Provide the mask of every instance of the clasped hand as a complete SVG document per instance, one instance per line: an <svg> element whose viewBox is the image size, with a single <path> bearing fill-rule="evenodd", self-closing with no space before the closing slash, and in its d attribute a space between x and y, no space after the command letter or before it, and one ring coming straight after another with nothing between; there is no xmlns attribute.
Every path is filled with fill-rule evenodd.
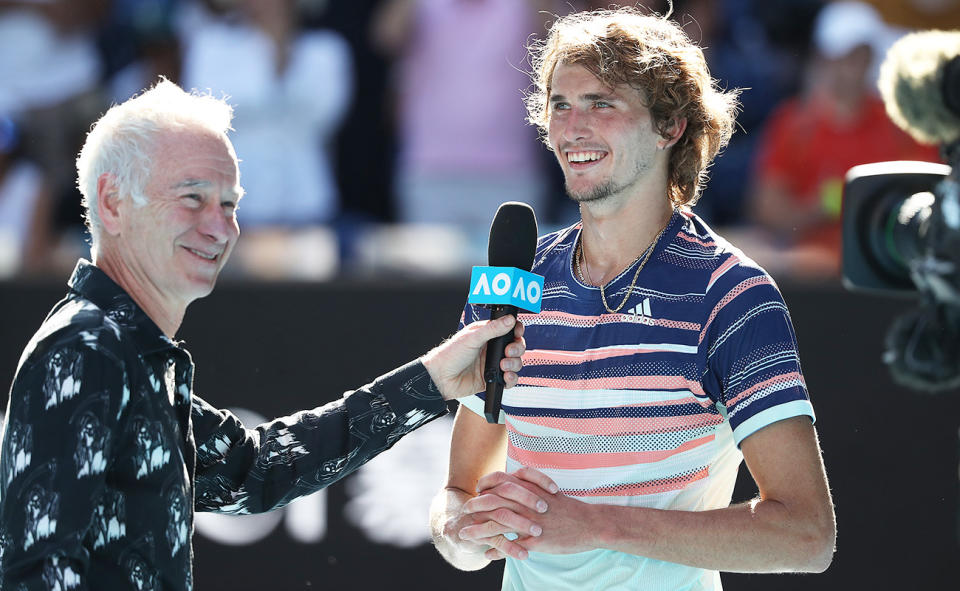
<svg viewBox="0 0 960 591"><path fill-rule="evenodd" d="M472 553L482 552L488 560L497 560L509 556L519 559L526 559L530 550L560 554L584 551L594 547L588 542L589 512L591 506L560 493L558 487L548 476L532 468L522 468L513 473L494 472L481 477L477 484L477 495L464 503L459 513L445 524L444 535L459 540L462 550Z"/></svg>

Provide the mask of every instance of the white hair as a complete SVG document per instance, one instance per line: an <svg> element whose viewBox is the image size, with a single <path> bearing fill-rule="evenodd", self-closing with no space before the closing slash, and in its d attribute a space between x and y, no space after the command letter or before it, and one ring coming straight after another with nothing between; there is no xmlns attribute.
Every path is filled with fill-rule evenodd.
<svg viewBox="0 0 960 591"><path fill-rule="evenodd" d="M144 205L147 201L144 191L150 175L154 143L158 132L169 130L195 129L209 131L225 137L231 126L233 108L224 100L205 94L185 91L162 76L160 81L151 88L121 104L112 106L92 127L76 160L78 188L81 194L86 223L91 233L92 245L95 249L102 226L98 210L98 179L105 173L112 175L121 199L130 196L137 205Z"/></svg>

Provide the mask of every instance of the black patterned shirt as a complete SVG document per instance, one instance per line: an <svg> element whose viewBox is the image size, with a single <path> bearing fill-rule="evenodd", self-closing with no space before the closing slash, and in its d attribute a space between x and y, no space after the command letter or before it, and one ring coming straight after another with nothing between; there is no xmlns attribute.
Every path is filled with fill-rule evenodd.
<svg viewBox="0 0 960 591"><path fill-rule="evenodd" d="M335 482L396 442L400 437L445 412L446 406L421 362L412 362L327 405L247 429L232 413L214 408L192 392L193 363L187 350L167 337L119 286L93 265L80 260L71 279L69 295L55 306L22 354L11 390L0 458L0 588L16 590L92 589L191 590L193 511L244 514L271 510Z"/></svg>

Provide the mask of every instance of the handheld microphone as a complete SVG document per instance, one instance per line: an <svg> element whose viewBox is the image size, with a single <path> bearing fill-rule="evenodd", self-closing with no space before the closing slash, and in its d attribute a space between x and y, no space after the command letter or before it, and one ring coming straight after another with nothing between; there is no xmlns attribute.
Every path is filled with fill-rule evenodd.
<svg viewBox="0 0 960 591"><path fill-rule="evenodd" d="M488 305L491 309L491 319L497 319L509 314L515 317L519 308L539 313L543 284L543 278L530 272L536 252L537 236L537 224L534 211L529 205L521 202L505 202L499 207L491 225L488 244L488 267L474 267L471 279L469 303ZM497 423L499 419L503 389L505 384L500 364L505 354L505 347L514 340L512 331L505 335L490 340L487 344L484 368L484 380L486 384L484 415L489 423Z"/></svg>
<svg viewBox="0 0 960 591"><path fill-rule="evenodd" d="M960 32L926 31L907 35L899 40L889 49L880 70L878 86L889 116L898 126L920 143L931 144L947 144L960 139Z"/></svg>

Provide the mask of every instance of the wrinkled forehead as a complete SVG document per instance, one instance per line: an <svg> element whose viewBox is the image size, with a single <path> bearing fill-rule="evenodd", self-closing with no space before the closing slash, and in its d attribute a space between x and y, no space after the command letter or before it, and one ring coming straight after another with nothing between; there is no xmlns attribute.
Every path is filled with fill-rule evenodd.
<svg viewBox="0 0 960 591"><path fill-rule="evenodd" d="M152 146L151 165L151 178L163 177L164 181L174 180L178 183L182 183L227 185L230 190L239 191L239 178L238 161L232 144L224 134L202 129L166 129L157 132Z"/></svg>
<svg viewBox="0 0 960 591"><path fill-rule="evenodd" d="M222 158L236 163L236 155L232 144L225 134L202 128L190 127L180 128L162 128L154 134L152 145L154 158L188 158L197 156Z"/></svg>

